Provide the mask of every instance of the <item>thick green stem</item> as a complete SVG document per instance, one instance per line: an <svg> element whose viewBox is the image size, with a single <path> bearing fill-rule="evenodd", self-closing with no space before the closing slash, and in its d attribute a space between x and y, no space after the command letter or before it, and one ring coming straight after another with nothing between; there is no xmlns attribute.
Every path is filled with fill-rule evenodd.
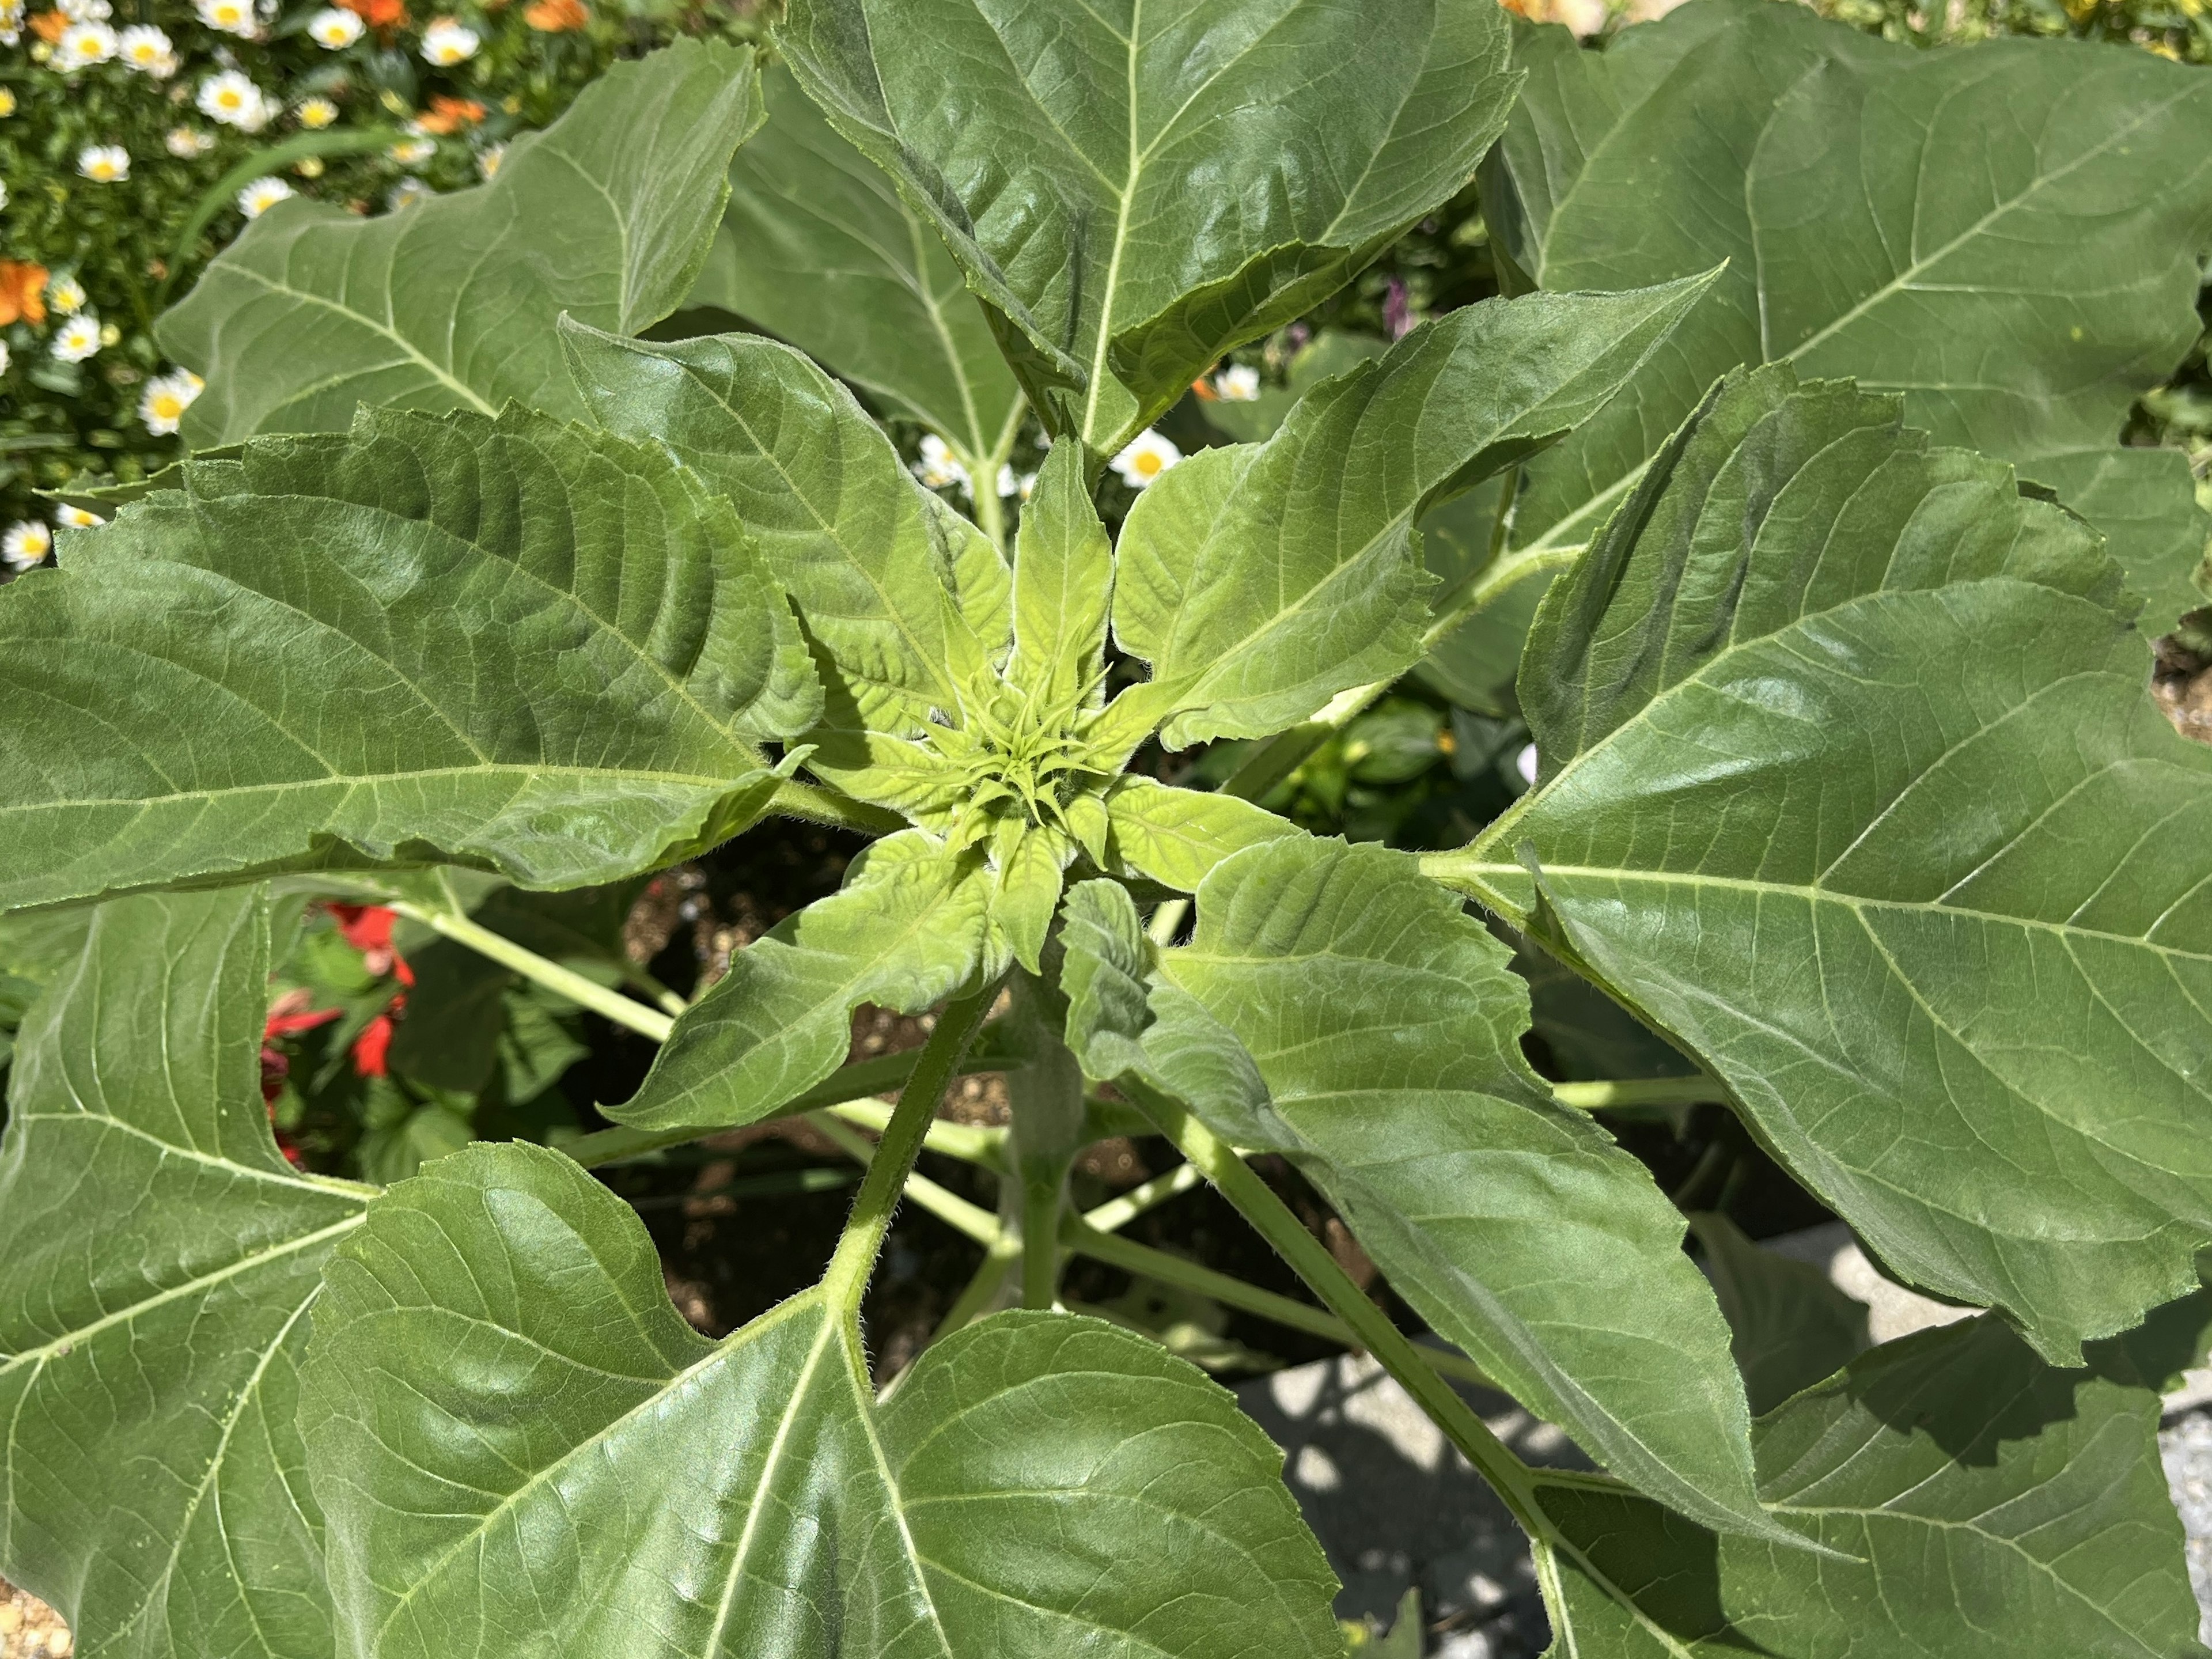
<svg viewBox="0 0 2212 1659"><path fill-rule="evenodd" d="M909 1173L905 1184L906 1193L917 1205L980 1244L990 1247L1003 1236L1000 1223L993 1215L918 1173ZM809 1121L856 1161L866 1167L874 1161L877 1146L824 1112L809 1114Z"/></svg>
<svg viewBox="0 0 2212 1659"><path fill-rule="evenodd" d="M867 1166L867 1173L823 1282L830 1305L856 1319L860 1299L890 1223L938 1106L966 1050L984 1022L997 990L995 984L946 1005L922 1049L887 1127Z"/></svg>
<svg viewBox="0 0 2212 1659"><path fill-rule="evenodd" d="M1638 1106L1670 1106L1698 1104L1722 1100L1725 1094L1719 1082L1705 1075L1553 1084L1552 1093L1559 1103L1580 1110L1594 1110Z"/></svg>
<svg viewBox="0 0 2212 1659"><path fill-rule="evenodd" d="M1279 1197L1235 1152L1172 1098L1132 1083L1147 1109L1190 1162L1197 1165L1353 1333L1357 1340L1413 1398L1491 1485L1531 1538L1552 1542L1555 1533L1538 1499L1531 1474L1357 1285Z"/></svg>
<svg viewBox="0 0 2212 1659"><path fill-rule="evenodd" d="M1069 1168L1085 1141L1085 1079L1079 1065L1062 1038L1066 1011L1057 992L1042 979L1018 971L1007 1025L1024 1060L1005 1073L1012 1118L1009 1147L1019 1189L1019 1226L1023 1242L1022 1299L1028 1309L1048 1309L1055 1304L1060 1265L1059 1223Z"/></svg>
<svg viewBox="0 0 2212 1659"><path fill-rule="evenodd" d="M673 1027L673 1018L523 947L484 927L459 910L431 908L398 901L390 908L411 918L618 1024L659 1042L665 1041Z"/></svg>
<svg viewBox="0 0 2212 1659"><path fill-rule="evenodd" d="M778 787L769 810L774 813L868 834L888 834L905 827L905 819L895 811L857 800L825 787L788 779Z"/></svg>

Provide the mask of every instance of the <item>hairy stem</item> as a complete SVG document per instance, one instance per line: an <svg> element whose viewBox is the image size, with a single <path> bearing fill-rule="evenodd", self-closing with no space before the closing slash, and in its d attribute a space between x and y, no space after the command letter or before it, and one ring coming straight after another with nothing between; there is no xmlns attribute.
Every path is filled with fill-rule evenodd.
<svg viewBox="0 0 2212 1659"><path fill-rule="evenodd" d="M948 1004L941 1012L901 1095L900 1102L867 1165L867 1172L823 1282L830 1304L850 1318L857 1318L860 1302L893 1214L940 1099L988 1012L998 987L994 984Z"/></svg>
<svg viewBox="0 0 2212 1659"><path fill-rule="evenodd" d="M484 927L458 909L434 908L403 901L392 903L394 911L413 919L620 1024L659 1042L665 1041L673 1027L673 1018L521 946Z"/></svg>
<svg viewBox="0 0 2212 1659"><path fill-rule="evenodd" d="M868 834L887 834L906 827L904 818L893 811L864 803L824 786L787 779L778 787L769 810L774 813Z"/></svg>
<svg viewBox="0 0 2212 1659"><path fill-rule="evenodd" d="M1486 1480L1531 1538L1549 1542L1555 1531L1540 1507L1531 1474L1358 1285L1280 1198L1226 1145L1170 1097L1133 1083L1129 1085L1186 1157L1224 1194L1352 1331L1358 1340L1407 1392Z"/></svg>

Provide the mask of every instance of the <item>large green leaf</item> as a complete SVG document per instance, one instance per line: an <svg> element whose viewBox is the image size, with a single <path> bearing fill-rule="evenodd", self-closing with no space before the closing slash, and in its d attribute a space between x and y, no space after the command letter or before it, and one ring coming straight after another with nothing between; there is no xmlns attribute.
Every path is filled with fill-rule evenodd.
<svg viewBox="0 0 2212 1659"><path fill-rule="evenodd" d="M1770 1146L1907 1280L1961 1301L2003 1307L2054 1362L2196 1284L2195 1255L2212 1240L2212 1160L2205 1155L2212 1047L2212 753L2178 738L2148 696L2148 650L2115 599L2119 574L2077 519L2015 492L2009 469L1901 429L1897 400L1796 380L1782 364L1735 377L1679 435L1540 612L1520 678L1543 781L1465 852L1428 866L1541 934L1722 1077Z"/></svg>
<svg viewBox="0 0 2212 1659"><path fill-rule="evenodd" d="M1212 736L1267 736L1315 713L1338 690L1399 674L1421 657L1430 618L1425 573L1412 526L1430 506L1542 448L1597 411L1692 310L1711 279L1696 276L1632 295L1533 296L1471 306L1414 331L1389 351L1309 391L1267 443L1211 451L1164 475L1133 507L1119 546L1113 627L1121 648L1152 663L1152 679L1123 695L1128 732L1164 722L1163 738L1175 748Z"/></svg>
<svg viewBox="0 0 2212 1659"><path fill-rule="evenodd" d="M2086 1371L2051 1369L1995 1318L1979 1318L1884 1345L1754 1427L1762 1496L1792 1528L1839 1552L1811 1574L1790 1554L1705 1532L1643 1500L1568 1477L1538 1475L1544 1509L1571 1543L1560 1554L1551 1602L1557 1659L1832 1659L1861 1653L1975 1659L2203 1659L2181 1537L2157 1452L2160 1382L2201 1352L2205 1309L2199 1295L2124 1345L2099 1345ZM1595 1581L1600 1574L1633 1601L1634 1611Z"/></svg>
<svg viewBox="0 0 2212 1659"><path fill-rule="evenodd" d="M1513 93L1504 18L1488 0L1401 0L1350 8L1316 0L1213 0L1149 10L1136 0L1073 8L951 0L796 0L777 36L782 52L835 127L893 177L908 208L936 223L1050 428L1109 453L1164 410L1225 349L1289 320L1341 285L1397 234L1463 185L1500 129Z"/></svg>
<svg viewBox="0 0 2212 1659"><path fill-rule="evenodd" d="M2162 592L2161 627L2202 551L2206 528L2177 459L2115 455L2129 404L2171 371L2197 337L2199 260L2212 236L2212 81L2148 54L2016 39L1936 53L1884 41L1764 0L1694 0L1657 24L1626 32L1604 52L1583 52L1564 28L1526 29L1516 44L1529 83L1487 172L1485 207L1512 258L1547 289L1626 289L1730 263L1717 293L1620 398L1534 468L1515 523L1517 544L1540 546L1584 543L1712 380L1736 363L1774 361L1904 394L1908 419L1936 437L2018 463L2025 475L2067 489L2110 535L2138 591ZM2117 465L2128 487L2101 488L2097 474Z"/></svg>
<svg viewBox="0 0 2212 1659"><path fill-rule="evenodd" d="M1763 1414L1805 1387L1824 1380L1871 1345L1866 1306L1843 1293L1818 1267L1757 1246L1725 1215L1706 1212L1689 1217L1732 1334L1731 1346L1753 1413Z"/></svg>
<svg viewBox="0 0 2212 1659"><path fill-rule="evenodd" d="M329 1659L336 1651L314 1505L293 1415L323 1261L360 1222L370 1189L304 1175L289 1167L271 1139L258 1084L269 967L270 902L259 890L122 899L94 911L88 938L27 1018L13 1066L8 1126L0 1158L0 1573L56 1605L72 1626L79 1653L151 1659Z"/></svg>
<svg viewBox="0 0 2212 1659"><path fill-rule="evenodd" d="M637 1095L626 1104L601 1109L617 1121L651 1128L744 1123L766 1116L835 1071L848 1053L853 1010L864 1000L909 1015L922 1013L961 988L982 967L990 977L1005 967L1003 951L994 946L988 911L990 882L975 858L952 854L925 832L908 830L873 843L851 866L842 890L799 911L732 957L728 973L681 1015Z"/></svg>
<svg viewBox="0 0 2212 1659"><path fill-rule="evenodd" d="M759 815L776 786L754 741L804 730L820 705L803 640L731 509L658 450L514 409L497 419L362 410L352 434L257 440L234 461L195 464L187 491L162 492L66 544L58 570L37 572L0 593L0 678L25 689L0 739L0 905L42 903L144 886L283 869L452 860L541 887L608 881L723 838Z"/></svg>
<svg viewBox="0 0 2212 1659"><path fill-rule="evenodd" d="M1341 1651L1328 1603L1335 1584L1278 1477L1279 1455L1217 1385L1141 1338L1091 1320L1046 1314L1001 1314L929 1348L887 1405L875 1401L856 1327L810 1291L717 1344L699 1338L674 1312L647 1233L619 1200L560 1155L520 1145L470 1149L391 1192L332 1266L310 1354L303 1414L316 1492L329 1515L334 1593L356 1651L386 1659L629 1655L712 1659L1100 1655L1100 1659L1319 1659Z"/></svg>
<svg viewBox="0 0 2212 1659"><path fill-rule="evenodd" d="M988 323L932 220L905 205L884 173L838 136L780 64L763 74L768 125L738 150L731 167L732 199L690 302L732 312L798 345L836 373L945 438L984 489L993 485L980 470L1011 444L1023 412L1024 400Z"/></svg>
<svg viewBox="0 0 2212 1659"><path fill-rule="evenodd" d="M1747 1411L1718 1306L1681 1248L1685 1224L1643 1167L1584 1115L1555 1104L1517 1053L1529 1017L1526 988L1505 967L1510 953L1450 896L1419 878L1408 854L1297 836L1231 856L1198 885L1198 930L1188 948L1152 951L1126 890L1103 881L1077 887L1066 908L1070 1042L1093 1075L1136 1078L1176 1096L1232 1145L1282 1152L1316 1182L1408 1304L1539 1415L1570 1431L1591 1455L1672 1507L1724 1528L1776 1534L1753 1494Z"/></svg>
<svg viewBox="0 0 2212 1659"><path fill-rule="evenodd" d="M841 731L920 731L930 709L958 708L961 665L980 661L987 646L1003 648L1010 627L1010 575L988 542L908 474L890 441L848 392L798 351L761 337L734 334L655 346L570 326L563 330L575 380L596 420L608 429L665 447L733 504L812 638L830 693L829 725ZM978 638L966 616L993 617Z"/></svg>
<svg viewBox="0 0 2212 1659"><path fill-rule="evenodd" d="M544 133L517 139L493 181L368 221L305 199L283 204L249 227L158 325L164 349L208 379L182 429L192 448L207 448L265 431L344 430L357 404L494 413L509 398L563 415L580 415L551 327L561 313L626 334L647 327L681 305L705 258L731 154L762 118L750 57L721 46L681 42L639 63L615 65Z"/></svg>

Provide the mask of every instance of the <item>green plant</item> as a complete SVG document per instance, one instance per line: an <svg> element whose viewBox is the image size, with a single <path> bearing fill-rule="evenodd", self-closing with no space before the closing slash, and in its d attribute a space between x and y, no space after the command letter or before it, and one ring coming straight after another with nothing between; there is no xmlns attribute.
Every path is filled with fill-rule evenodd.
<svg viewBox="0 0 2212 1659"><path fill-rule="evenodd" d="M1070 1251L1365 1346L1419 1400L1528 1529L1562 1654L2185 1652L2197 1620L2153 1447L2160 1386L2206 1350L2212 1182L2201 1164L2212 755L2177 738L2148 701L2136 562L1997 459L1929 442L1897 396L1716 354L1736 317L1731 268L1468 306L1308 386L1271 429L1150 476L1113 532L1098 480L1202 371L1338 289L1544 106L1508 65L1505 20L1478 0L1349 9L1218 0L1158 15L801 0L765 106L750 55L689 44L613 72L485 188L376 223L287 206L228 249L164 328L207 376L191 462L150 486L88 495L116 515L0 597L0 659L40 707L0 726L1 906L44 913L0 1153L0 1565L65 1607L87 1650L319 1654L1339 1654L1330 1578L1259 1434L1218 1389L1138 1334L1054 1309ZM291 1167L254 1088L271 973L306 893L365 899L661 1045L642 1086L592 1135L471 1146L382 1186ZM1547 578L1515 682L1539 761L1534 787L1459 849L1425 856L1316 837L1255 805L1531 568ZM591 1168L799 1111L868 1166L823 1279L720 1344L677 1317L643 1227ZM1685 1219L1594 1111L1725 1102L1904 1277L1988 1312L1867 1355L1832 1308L1794 1336L1751 1326L1788 1297L1717 1224L1702 1222L1737 1328L1682 1249ZM485 895L614 884L732 837L774 812L877 835L841 890L777 926L698 999L667 1012L522 942ZM1465 898L1696 1058L1695 1073L1549 1083L1524 1058L1531 984ZM902 1192L986 1247L978 1277L922 1357L878 1393L859 1311ZM1321 1297L1325 1313L1134 1244L1115 1229L1198 1177L1231 1199ZM1619 410L1654 410L1674 376L1698 385L1571 550L1540 513L1560 455L1626 454ZM1263 1151L1297 1167L1452 1354L1413 1344L1245 1161ZM1066 1176L1085 1144L1143 1124L1172 1139L1192 1171L1078 1214ZM1478 1375L1570 1432L1604 1474L1525 1468L1446 1382ZM963 458L977 519L920 484L881 425L802 346ZM878 331L763 277L817 260L942 329ZM785 335L640 339L706 283ZM1014 1115L1003 1133L934 1121L944 1088L969 1067L1004 1071ZM841 1066L863 1002L925 1019L919 1052ZM984 504L1027 405L1053 440L1026 502ZM915 1172L926 1144L1000 1176L995 1216ZM738 185L788 239L713 235L733 152ZM1711 5L1663 26L1711 61L1749 7ZM2162 204L2142 208L2141 260L2164 281L2188 234ZM1163 781L1170 754L1244 743L1211 792ZM2155 306L2095 348L2136 364ZM1863 86L1824 86L1911 108L1911 74ZM1423 535L1488 502L1489 535ZM2090 89L2109 131L2140 87Z"/></svg>

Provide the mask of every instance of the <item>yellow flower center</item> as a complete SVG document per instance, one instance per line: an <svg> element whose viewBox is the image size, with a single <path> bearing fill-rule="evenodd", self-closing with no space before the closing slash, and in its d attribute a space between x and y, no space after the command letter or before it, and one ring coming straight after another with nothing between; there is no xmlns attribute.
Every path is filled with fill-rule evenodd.
<svg viewBox="0 0 2212 1659"><path fill-rule="evenodd" d="M173 420L180 417L185 407L182 399L173 393L163 392L155 394L151 400L151 409L156 417L164 420Z"/></svg>
<svg viewBox="0 0 2212 1659"><path fill-rule="evenodd" d="M1133 463L1134 469L1147 478L1156 477L1163 470L1162 460L1158 454L1151 453L1141 453L1133 458Z"/></svg>
<svg viewBox="0 0 2212 1659"><path fill-rule="evenodd" d="M243 97L234 88L224 88L218 94L217 101L225 110L234 110L242 106Z"/></svg>

